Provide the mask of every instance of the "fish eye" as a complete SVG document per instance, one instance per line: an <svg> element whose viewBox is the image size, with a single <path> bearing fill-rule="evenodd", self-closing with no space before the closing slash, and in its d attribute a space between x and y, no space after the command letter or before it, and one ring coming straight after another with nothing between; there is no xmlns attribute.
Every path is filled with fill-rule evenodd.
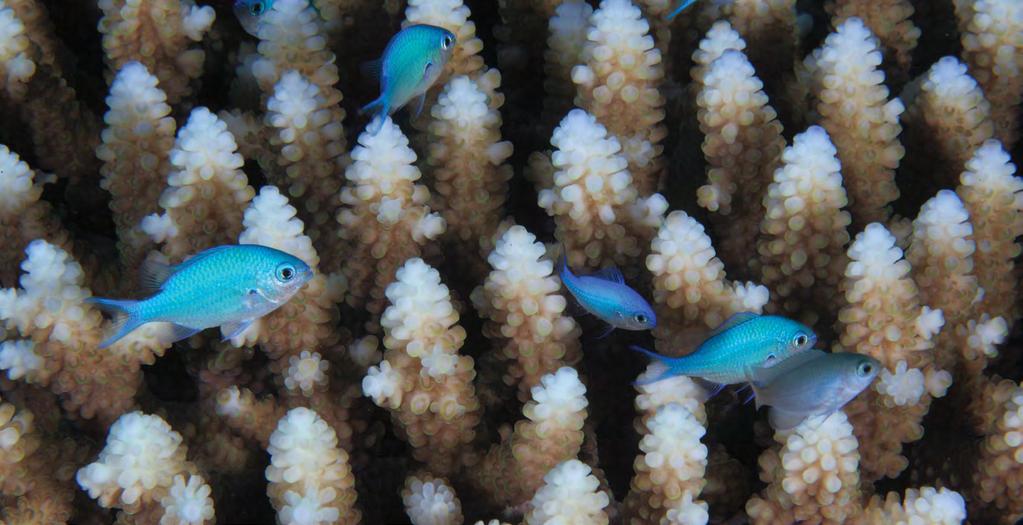
<svg viewBox="0 0 1023 525"><path fill-rule="evenodd" d="M808 337L804 334L800 333L794 339L794 344L797 346L801 347L805 345L808 341Z"/></svg>
<svg viewBox="0 0 1023 525"><path fill-rule="evenodd" d="M859 367L858 371L859 375L863 376L867 376L873 372L873 366L869 363L862 363Z"/></svg>
<svg viewBox="0 0 1023 525"><path fill-rule="evenodd" d="M648 320L647 316L641 313L635 315L634 318L637 322L641 324L645 324Z"/></svg>
<svg viewBox="0 0 1023 525"><path fill-rule="evenodd" d="M257 16L261 15L265 11L265 7L264 2L260 1L250 4L250 14Z"/></svg>
<svg viewBox="0 0 1023 525"><path fill-rule="evenodd" d="M445 35L442 40L442 47L443 49L447 49L453 45L454 41L453 37L450 35Z"/></svg>
<svg viewBox="0 0 1023 525"><path fill-rule="evenodd" d="M277 279L283 282L287 282L293 279L296 274L296 270L291 264L285 263L277 267L276 274Z"/></svg>

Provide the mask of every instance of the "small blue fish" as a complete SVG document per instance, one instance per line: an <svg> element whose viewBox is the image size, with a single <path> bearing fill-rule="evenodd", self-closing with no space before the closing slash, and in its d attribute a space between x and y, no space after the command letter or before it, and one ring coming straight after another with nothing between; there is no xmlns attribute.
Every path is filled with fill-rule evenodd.
<svg viewBox="0 0 1023 525"><path fill-rule="evenodd" d="M667 15L666 19L670 21L671 20L691 5L697 1L695 0L684 0L680 6L676 8L673 12Z"/></svg>
<svg viewBox="0 0 1023 525"><path fill-rule="evenodd" d="M275 0L234 0L234 12L239 22L245 31L251 35L258 38L258 27L260 19L273 8ZM316 9L315 4L310 0L309 5Z"/></svg>
<svg viewBox="0 0 1023 525"><path fill-rule="evenodd" d="M119 300L90 297L89 302L115 314L113 335L101 343L100 348L106 348L142 325L151 322L168 322L174 324L173 341L184 339L206 328L221 326L227 340L244 331L254 320L280 307L293 297L313 275L311 268L301 260L282 251L259 245L225 245L208 249L177 265L169 266L149 258L143 266L142 277L143 286L158 293L144 300Z"/></svg>
<svg viewBox="0 0 1023 525"><path fill-rule="evenodd" d="M818 339L811 329L798 322L783 317L743 312L734 315L714 330L691 354L675 358L664 356L636 346L629 347L667 365L667 369L657 376L642 383L646 384L679 375L695 377L720 385L754 382L763 369L774 367L794 355L812 348Z"/></svg>
<svg viewBox="0 0 1023 525"><path fill-rule="evenodd" d="M881 366L878 361L866 355L855 353L828 353L818 350L809 350L793 357L761 374L752 385L758 407L770 405L769 422L777 430L790 430L809 417L830 414L840 409L870 385L879 372Z"/></svg>
<svg viewBox="0 0 1023 525"><path fill-rule="evenodd" d="M412 99L419 96L416 116L422 111L427 90L436 82L453 51L456 43L456 37L452 32L440 27L422 24L408 26L396 34L390 41L384 51L381 59L364 64L363 69L367 74L379 78L381 86L381 96L362 108L362 112L376 111L378 117L389 116L400 109Z"/></svg>
<svg viewBox="0 0 1023 525"><path fill-rule="evenodd" d="M589 276L577 276L572 273L563 255L559 264L559 275L566 288L585 309L610 325L609 330L602 335L605 335L615 328L630 330L648 330L656 327L656 315L647 301L639 294L625 283L622 274L615 268L608 268L595 275Z"/></svg>

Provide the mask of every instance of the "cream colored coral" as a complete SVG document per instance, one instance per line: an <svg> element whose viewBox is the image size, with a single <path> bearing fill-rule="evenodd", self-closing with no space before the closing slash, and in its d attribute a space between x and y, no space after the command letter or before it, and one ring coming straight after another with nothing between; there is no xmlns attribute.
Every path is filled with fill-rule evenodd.
<svg viewBox="0 0 1023 525"><path fill-rule="evenodd" d="M724 16L750 46L746 51L751 62L755 65L759 77L768 82L772 82L790 73L799 43L798 38L795 0L734 0L721 3Z"/></svg>
<svg viewBox="0 0 1023 525"><path fill-rule="evenodd" d="M836 27L851 17L859 17L878 38L883 48L884 59L883 64L888 74L895 74L904 79L908 73L913 53L922 31L912 21L914 10L912 3L908 0L829 0L824 7L832 18L832 25Z"/></svg>
<svg viewBox="0 0 1023 525"><path fill-rule="evenodd" d="M5 1L0 3L0 87L9 98L20 99L26 94L26 85L36 72L36 65L24 24L14 9Z"/></svg>
<svg viewBox="0 0 1023 525"><path fill-rule="evenodd" d="M814 102L821 124L828 132L837 149L854 223L864 225L873 221L885 221L890 214L889 204L900 195L894 181L894 171L905 152L897 138L902 129L898 119L905 107L898 98L888 99L888 91L883 82L885 76L878 68L882 60L877 40L860 18L853 17L843 22L806 61L806 67L811 71Z"/></svg>
<svg viewBox="0 0 1023 525"><path fill-rule="evenodd" d="M264 448L268 445L272 430L285 413L285 408L278 403L272 398L257 400L252 392L248 389L243 389L236 386L231 386L217 393L215 399L215 409L218 415L224 417L229 426L241 435L258 443Z"/></svg>
<svg viewBox="0 0 1023 525"><path fill-rule="evenodd" d="M244 214L243 223L245 229L238 238L240 244L257 244L281 250L300 258L316 271L312 279L286 304L256 321L244 332L235 337L235 343L258 343L271 359L280 362L278 370L284 367L288 357L297 355L304 350L328 346L338 341L339 334L335 325L339 315L335 305L344 295L343 283L324 275L318 271L319 258L309 237L304 234L304 225L296 216L296 211L275 186L264 186Z"/></svg>
<svg viewBox="0 0 1023 525"><path fill-rule="evenodd" d="M537 492L529 504L529 511L526 515L524 523L528 525L605 525L609 522L607 514L604 509L609 505L610 499L607 493L599 490L599 482L595 476L591 474L591 467L577 460L572 459L559 464L543 477L544 484Z"/></svg>
<svg viewBox="0 0 1023 525"><path fill-rule="evenodd" d="M670 521L669 514L674 508L676 518L692 505L706 507L705 503L695 501L706 483L705 476L708 449L700 441L706 432L704 425L695 415L681 405L672 403L661 407L646 423L647 432L639 443L640 453L634 462L634 473L629 494L625 499L626 523L658 523L666 520Z"/></svg>
<svg viewBox="0 0 1023 525"><path fill-rule="evenodd" d="M758 258L755 262L763 282L774 294L776 308L791 315L810 309L830 310L834 303L833 291L841 280L846 264L845 247L849 241L848 227L852 219L845 209L848 202L842 183L841 166L836 156L837 152L826 131L817 125L794 137L792 146L786 148L782 155L783 165L777 170L764 198L765 215L760 227L761 234L757 241Z"/></svg>
<svg viewBox="0 0 1023 525"><path fill-rule="evenodd" d="M791 431L776 432L774 438L782 446L768 449L760 456L761 480L769 484L762 494L755 496L747 502L746 510L753 524L805 521L814 523L839 524L853 520L860 512L860 478L858 466L860 457L852 427L843 412L839 411L827 416L819 416L808 419Z"/></svg>
<svg viewBox="0 0 1023 525"><path fill-rule="evenodd" d="M159 200L164 181L171 170L169 155L174 142L176 127L166 96L158 84L158 79L139 62L131 61L122 66L113 81L106 101L109 109L104 118L107 127L102 132L102 143L95 153L102 161L100 186L111 194L110 207L118 233L118 245L125 268L133 269L138 268L151 241L139 228L144 217L159 210Z"/></svg>
<svg viewBox="0 0 1023 525"><path fill-rule="evenodd" d="M727 20L719 20L713 24L706 34L699 42L698 47L692 54L693 66L690 72L692 81L690 85L694 98L705 83L705 77L711 64L729 50L744 52L747 46L745 41Z"/></svg>
<svg viewBox="0 0 1023 525"><path fill-rule="evenodd" d="M413 525L460 525L464 523L460 502L447 481L424 473L408 477L401 493L406 512Z"/></svg>
<svg viewBox="0 0 1023 525"><path fill-rule="evenodd" d="M653 236L653 231L667 207L667 202L658 193L644 199L640 197L631 176L620 144L594 116L576 108L566 116L552 135L551 144L556 148L551 157L554 172L551 180L553 186L540 188L538 202L555 220L557 228L555 234L567 251L567 259L576 272L611 264L626 266L641 255L646 240ZM654 216L653 221L639 220L639 215Z"/></svg>
<svg viewBox="0 0 1023 525"><path fill-rule="evenodd" d="M994 125L991 119L991 108L978 84L967 72L966 66L954 57L948 56L942 58L929 69L920 86L920 91L908 109L906 116L909 146L911 154L907 158L908 165L920 174L927 173L926 178L941 186L952 186L976 149L993 135Z"/></svg>
<svg viewBox="0 0 1023 525"><path fill-rule="evenodd" d="M339 447L336 434L316 412L302 407L291 409L279 422L269 440L270 465L266 468L267 492L281 523L327 523L358 524L362 513L356 508L356 494L348 454Z"/></svg>
<svg viewBox="0 0 1023 525"><path fill-rule="evenodd" d="M546 94L543 104L543 122L548 125L553 125L562 119L567 112L572 109L576 89L571 79L572 69L581 62L583 49L586 44L590 18L594 9L583 0L565 0L558 5L548 23L547 49L543 52L544 88Z"/></svg>
<svg viewBox="0 0 1023 525"><path fill-rule="evenodd" d="M290 69L282 75L267 103L266 126L274 131L269 141L278 154L278 162L285 178L279 181L294 201L299 204L300 215L317 250L326 255L322 271L332 272L340 269L341 259L334 219L340 203L337 196L340 190L346 144L342 124L335 114L336 102L328 101L317 87L299 72Z"/></svg>
<svg viewBox="0 0 1023 525"><path fill-rule="evenodd" d="M470 19L471 13L461 0L410 0L405 10L404 26L415 24L428 24L444 28L452 32L456 38L456 45L442 75L438 79L435 86L444 86L449 78L459 75L465 75L475 78L486 69L481 55L484 43L476 36L475 23ZM429 102L424 108L424 113L429 114L433 106Z"/></svg>
<svg viewBox="0 0 1023 525"><path fill-rule="evenodd" d="M782 127L764 92L762 83L742 51L726 50L706 68L697 100L700 129L704 135L702 148L707 161L707 183L697 190L698 204L712 212L723 239L720 249L723 257L734 264L747 260L742 256L755 241L764 212L762 201L772 174L779 165L784 144L781 134Z"/></svg>
<svg viewBox="0 0 1023 525"><path fill-rule="evenodd" d="M447 287L441 283L439 273L420 259L414 258L407 261L396 273L396 281L387 287L386 294L391 304L380 319L385 332L384 345L387 349L380 365L371 368L362 383L364 393L380 406L388 406L413 448L413 456L429 465L433 473L444 474L454 471L461 448L472 441L480 414L479 403L472 383L475 373L473 359L458 354L466 335L464 329L458 325L458 313L454 310ZM394 384L383 386L388 370L397 376Z"/></svg>
<svg viewBox="0 0 1023 525"><path fill-rule="evenodd" d="M582 428L587 414L586 388L573 368L564 367L541 378L540 383L532 388L532 398L523 408L524 419L517 422L510 436L506 434L501 443L493 446L479 462L468 467L467 472L474 484L495 504L509 506L525 503L542 484L546 474L560 462L576 457L584 439Z"/></svg>
<svg viewBox="0 0 1023 525"><path fill-rule="evenodd" d="M997 511L1003 518L1003 522L1010 523L1023 515L1023 500L1020 496L1019 488L1023 485L1023 464L1020 460L1023 454L1023 387L1013 384L1014 388L998 406L993 426L986 432L973 475L974 496Z"/></svg>
<svg viewBox="0 0 1023 525"><path fill-rule="evenodd" d="M334 107L341 99L341 92L332 87L338 82L338 71L335 63L336 57L329 47L322 23L318 17L314 7L306 0L277 0L261 18L257 29L260 39L258 50L260 57L251 63L251 71L263 92L269 96L287 71L294 70L301 74L310 82L320 88L321 94L325 99L323 106L332 106L332 122L339 126L345 112L339 107Z"/></svg>
<svg viewBox="0 0 1023 525"><path fill-rule="evenodd" d="M496 342L504 358L510 360L504 380L509 384L518 384L519 399L526 401L532 388L539 383L542 376L555 371L563 365L574 365L581 359L580 330L573 318L566 313L567 300L559 292L561 283L554 275L554 264L546 258L544 245L522 226L513 226L502 235L488 260L493 269L482 286L475 291L472 298L477 310L490 321L484 326L484 334Z"/></svg>
<svg viewBox="0 0 1023 525"><path fill-rule="evenodd" d="M385 304L384 290L394 279L394 273L407 259L420 255L421 247L444 232L446 224L443 218L428 207L431 192L424 186L415 183L422 175L414 165L416 156L404 134L390 119L386 119L376 128L367 129L359 138L359 145L351 152L352 164L344 171L348 182L341 194L342 207L337 219L341 226L340 234L347 244L345 248L346 260L343 270L351 287L345 302L356 308L364 307L373 315L383 312Z"/></svg>
<svg viewBox="0 0 1023 525"><path fill-rule="evenodd" d="M465 76L458 76L451 79L444 87L432 109L432 119L428 129L428 147L424 170L436 193L434 206L446 221L449 235L459 241L468 251L467 256L475 259L489 253L491 246L484 246L484 241L494 235L503 216L502 209L508 190L508 181L512 175L512 167L505 162L513 152L512 143L501 140L501 115L498 110L502 103L489 101L488 93L474 80Z"/></svg>
<svg viewBox="0 0 1023 525"><path fill-rule="evenodd" d="M241 168L244 162L237 152L236 142L224 123L206 108L201 107L192 111L185 126L180 129L170 156L172 169L159 203L164 213L148 215L142 222L142 229L156 242L164 244L163 252L173 262L179 262L186 257L212 246L232 242L240 233L244 209L255 194Z"/></svg>
<svg viewBox="0 0 1023 525"><path fill-rule="evenodd" d="M653 297L659 325L654 329L658 349L662 352L676 355L690 352L693 348L685 346L684 341L691 339L686 335L694 330L704 332L717 327L735 313L747 311L760 313L770 297L766 287L749 282L740 283L727 280L722 262L717 258L709 237L700 223L682 211L674 211L667 217L651 244L650 254L646 260L646 266L653 276Z"/></svg>
<svg viewBox="0 0 1023 525"><path fill-rule="evenodd" d="M110 428L105 447L94 462L77 471L77 483L104 508L119 508L128 514L148 514L158 505L163 507L161 523L210 523L214 522L212 500L208 498L210 489L199 474L196 466L186 459L187 449L180 434L176 432L160 417L136 411L123 415Z"/></svg>
<svg viewBox="0 0 1023 525"><path fill-rule="evenodd" d="M979 285L984 291L984 297L979 309L993 317L1002 316L1010 325L1021 316L1020 306L1016 299L1019 281L1014 274L1016 270L1014 262L1023 249L1016 239L1023 235L1023 178L1014 175L1016 170L1009 156L995 139L984 143L967 163L956 191L968 211L973 229L973 240L978 248L974 255L974 264Z"/></svg>
<svg viewBox="0 0 1023 525"><path fill-rule="evenodd" d="M595 116L620 143L639 195L646 196L658 190L665 169L662 142L668 132L663 124L665 100L658 89L664 78L661 51L655 48L653 37L649 34L650 28L640 9L629 0L603 0L591 17L586 43L580 56L581 64L572 69L572 80L578 87L574 104Z"/></svg>
<svg viewBox="0 0 1023 525"><path fill-rule="evenodd" d="M155 2L147 0L99 0L98 6L104 12L98 27L103 36L104 57L111 69L117 71L125 64L132 61L139 61L158 78L171 103L175 103L192 93L192 84L202 73L205 56L203 49L192 44L200 43L213 24L215 16L214 8L207 6L198 7L192 0L184 0L173 2Z"/></svg>
<svg viewBox="0 0 1023 525"><path fill-rule="evenodd" d="M907 489L904 498L900 503L898 493L889 492L883 501L878 495L873 496L866 507L865 519L870 523L923 523L939 525L954 525L963 523L967 516L965 501L960 493L944 488L924 487L920 489Z"/></svg>
<svg viewBox="0 0 1023 525"><path fill-rule="evenodd" d="M986 98L991 104L991 112L995 125L994 136L1009 147L1015 144L1019 136L1019 109L1023 96L1023 4L1014 0L969 0L956 2L956 15L959 22L964 61L969 65L971 74L984 89Z"/></svg>
<svg viewBox="0 0 1023 525"><path fill-rule="evenodd" d="M8 506L0 512L7 523L19 523L18 516L26 520L21 522L55 523L64 522L70 519L73 509L74 488L65 472L67 468L64 445L52 441L42 434L31 411L0 400L0 496L7 500Z"/></svg>
<svg viewBox="0 0 1023 525"><path fill-rule="evenodd" d="M920 423L929 408L931 398L943 395L951 379L947 372L939 371L934 364L934 340L944 323L941 311L922 306L919 291L909 275L910 265L903 257L902 250L895 246L895 239L881 224L873 223L858 235L848 250L849 262L841 288L845 303L839 313L840 349L868 354L881 362L885 368L875 384L876 390L869 390L847 406L846 410L855 427L862 457L862 477L871 481L886 476L893 477L906 468L908 460L900 454L902 444L920 439L924 433Z"/></svg>

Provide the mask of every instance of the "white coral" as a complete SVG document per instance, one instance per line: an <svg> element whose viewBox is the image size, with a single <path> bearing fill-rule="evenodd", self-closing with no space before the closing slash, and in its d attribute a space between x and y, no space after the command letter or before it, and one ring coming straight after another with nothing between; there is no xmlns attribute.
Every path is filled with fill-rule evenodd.
<svg viewBox="0 0 1023 525"><path fill-rule="evenodd" d="M587 407L588 402L585 396L586 388L579 379L578 374L574 368L568 367L563 367L554 373L543 376L540 385L532 387L532 397L536 404L528 404L524 409L525 414L529 419L548 425L563 426L565 421L578 420L578 415Z"/></svg>
<svg viewBox="0 0 1023 525"><path fill-rule="evenodd" d="M462 525L463 521L460 503L451 487L443 479L432 479L427 477L425 481L413 476L406 483L406 490L401 494L407 514L413 525Z"/></svg>
<svg viewBox="0 0 1023 525"><path fill-rule="evenodd" d="M0 341L0 370L6 370L8 378L12 380L17 380L23 377L29 382L36 382L37 374L44 372L43 363L43 358L35 352L35 342L28 340Z"/></svg>
<svg viewBox="0 0 1023 525"><path fill-rule="evenodd" d="M525 519L527 525L571 525L608 524L608 518L603 510L610 502L608 495L599 489L599 481L591 473L591 467L577 460L573 459L558 465L544 476L544 484L537 492L530 503L530 510Z"/></svg>
<svg viewBox="0 0 1023 525"><path fill-rule="evenodd" d="M174 477L174 481L168 493L161 501L161 505L164 509L164 514L159 521L160 525L195 525L213 521L215 515L210 486L200 477L196 475L191 475L186 479L182 474Z"/></svg>
<svg viewBox="0 0 1023 525"><path fill-rule="evenodd" d="M324 387L327 382L326 373L331 363L322 359L321 355L316 352L303 351L300 355L289 357L289 366L285 374L285 387L292 391L299 390L305 396L311 396L316 389Z"/></svg>
<svg viewBox="0 0 1023 525"><path fill-rule="evenodd" d="M918 403L926 391L925 384L925 375L921 370L916 368L908 369L906 361L899 361L894 372L889 372L886 368L879 373L879 380L874 388L879 392L886 395L894 405L904 406Z"/></svg>

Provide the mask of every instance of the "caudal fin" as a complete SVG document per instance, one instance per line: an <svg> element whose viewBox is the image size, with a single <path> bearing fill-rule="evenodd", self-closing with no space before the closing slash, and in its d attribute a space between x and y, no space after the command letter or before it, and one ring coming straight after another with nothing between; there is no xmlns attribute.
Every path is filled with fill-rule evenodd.
<svg viewBox="0 0 1023 525"><path fill-rule="evenodd" d="M385 94L380 94L382 95L359 110L361 115L372 113L375 115L374 120L379 118L382 119L387 117L389 113L389 108L386 99Z"/></svg>
<svg viewBox="0 0 1023 525"><path fill-rule="evenodd" d="M93 297L89 297L86 301L113 315L112 324L112 334L98 346L102 349L107 348L125 336L143 323L137 316L135 307L139 301L129 300L118 300Z"/></svg>
<svg viewBox="0 0 1023 525"><path fill-rule="evenodd" d="M676 8L673 12L667 15L666 19L669 21L671 20L695 2L697 0L684 0L680 6Z"/></svg>
<svg viewBox="0 0 1023 525"><path fill-rule="evenodd" d="M666 379L678 375L673 371L672 362L672 358L667 357L635 345L630 345L629 349L643 354L649 357L654 361L662 365L662 370L654 373L651 377L645 377L634 382L633 385L638 386L642 386Z"/></svg>

